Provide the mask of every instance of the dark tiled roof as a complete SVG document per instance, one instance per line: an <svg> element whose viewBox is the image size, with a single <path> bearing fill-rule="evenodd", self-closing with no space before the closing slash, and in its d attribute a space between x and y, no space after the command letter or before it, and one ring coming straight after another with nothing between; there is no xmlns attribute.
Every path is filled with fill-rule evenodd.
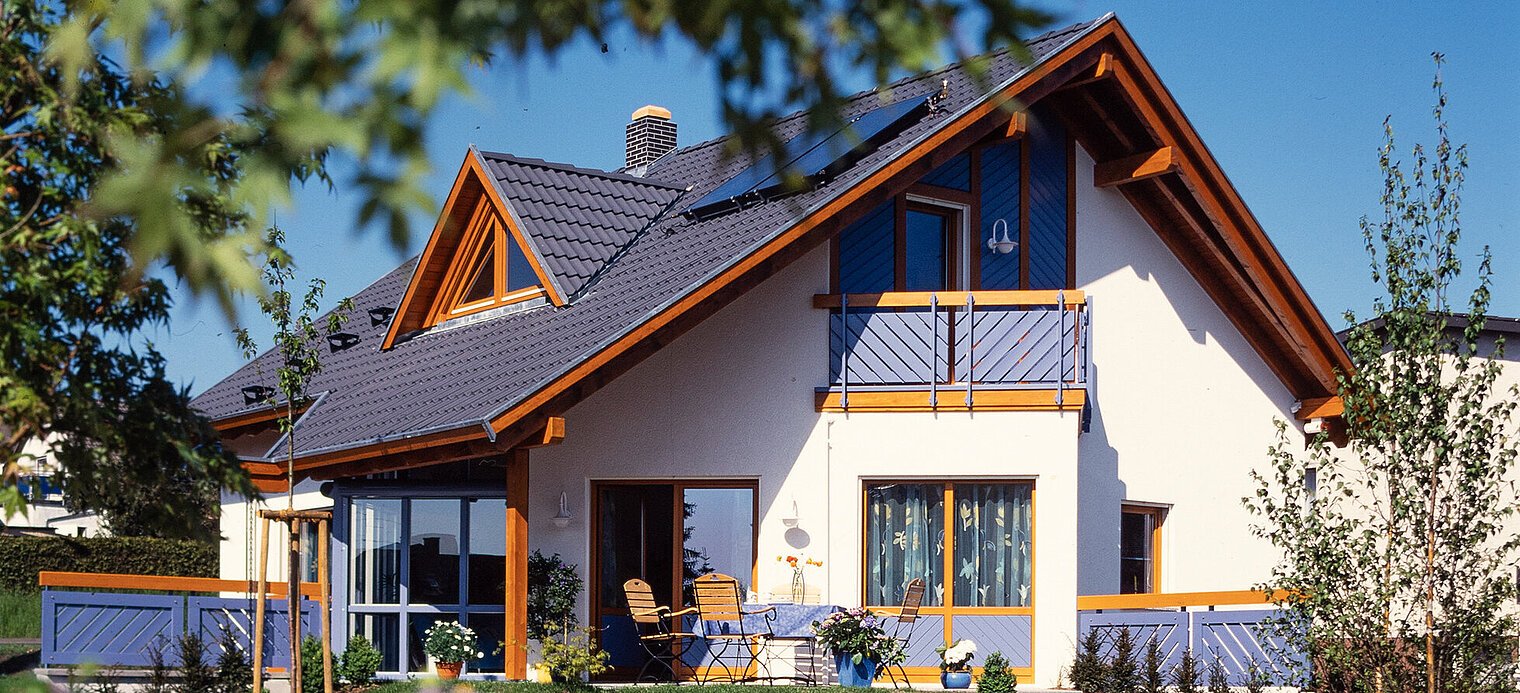
<svg viewBox="0 0 1520 693"><path fill-rule="evenodd" d="M524 218L534 218L534 237L557 276L585 284L592 261L617 255L578 299L564 308L542 307L431 328L380 353L385 326L371 326L363 310L398 304L416 260L410 261L354 296L360 344L331 355L309 390L327 394L303 416L297 428L297 455L304 456L465 427L480 427L655 316L866 177L997 88L1021 75L1029 66L1006 51L992 54L983 82L954 66L899 81L883 92L865 92L852 98L842 115L850 117L911 96L939 90L942 79L950 86L940 112L913 124L825 184L800 193L697 222L678 215L681 210L750 164L744 156L723 157L722 138L679 150L652 164L642 182L624 175L484 154L501 184L504 196ZM247 412L240 388L273 381L273 356L268 352L195 398L194 406L214 419ZM1105 21L1101 19L1051 32L1026 43L1036 63ZM664 196L692 187L648 228L639 225ZM805 113L778 120L776 133L785 140L805 129ZM592 195L612 208L589 204Z"/></svg>
<svg viewBox="0 0 1520 693"><path fill-rule="evenodd" d="M570 299L578 295L599 269L679 196L683 188L626 175L568 166L492 152L480 152L482 162L512 214L534 246L560 295Z"/></svg>

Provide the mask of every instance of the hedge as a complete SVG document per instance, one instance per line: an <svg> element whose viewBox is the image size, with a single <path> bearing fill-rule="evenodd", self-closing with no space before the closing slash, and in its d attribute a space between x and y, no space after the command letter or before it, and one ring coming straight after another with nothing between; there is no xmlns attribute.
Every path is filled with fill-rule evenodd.
<svg viewBox="0 0 1520 693"><path fill-rule="evenodd" d="M204 577L217 577L218 553L216 545L192 541L137 537L99 537L87 538L20 536L0 536L0 589L38 591L38 571L56 571Z"/></svg>

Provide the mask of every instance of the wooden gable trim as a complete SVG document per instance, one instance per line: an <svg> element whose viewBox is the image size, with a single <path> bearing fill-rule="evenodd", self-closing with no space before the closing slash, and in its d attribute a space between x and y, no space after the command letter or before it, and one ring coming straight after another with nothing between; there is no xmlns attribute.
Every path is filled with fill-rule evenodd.
<svg viewBox="0 0 1520 693"><path fill-rule="evenodd" d="M454 275L466 272L455 268L456 264L472 262L473 255L460 252L482 214L494 213L523 251L550 301L557 306L564 305L563 295L544 269L540 254L521 230L494 181L485 170L478 153L472 148L466 155L439 216L381 345L382 350L392 348L401 335L431 326L442 314L449 317L468 313L450 314L446 304ZM497 261L505 264L505 249L499 249Z"/></svg>

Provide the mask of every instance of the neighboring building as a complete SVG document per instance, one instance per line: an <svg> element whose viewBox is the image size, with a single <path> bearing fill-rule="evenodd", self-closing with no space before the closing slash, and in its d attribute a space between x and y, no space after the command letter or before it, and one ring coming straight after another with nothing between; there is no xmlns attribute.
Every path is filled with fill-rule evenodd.
<svg viewBox="0 0 1520 693"><path fill-rule="evenodd" d="M769 593L792 579L778 555L803 553L823 564L804 573L826 604L895 606L912 577L926 578L930 597L909 664L928 677L943 637L969 637L1009 655L1022 681L1051 685L1074 653L1079 595L1248 589L1267 576L1276 554L1247 530L1248 470L1264 461L1278 419L1304 421L1334 408L1334 370L1350 366L1341 345L1117 19L1109 16L1032 39L1030 64L996 53L982 82L952 65L849 100L853 130L819 143L797 113L775 125L808 185L788 191L769 162L724 158L723 139L651 155L663 109L638 110L637 177L470 149L425 250L354 297L356 317L333 342L296 429L297 504L335 509L335 606L341 633L363 632L382 647L387 672L421 671L420 633L437 618L461 618L490 640L523 640L525 559L530 548L563 555L588 581L581 620L600 626L618 664L632 664L621 583L643 577L669 602L681 602L681 578L710 569L739 577L752 592ZM261 399L276 367L268 353L196 398L267 492L284 492L283 444ZM224 498L223 577L247 578L254 553L252 503ZM475 668L521 677L524 657L511 647Z"/></svg>
<svg viewBox="0 0 1520 693"><path fill-rule="evenodd" d="M51 462L51 447L42 440L32 439L23 444L21 464L24 470L20 482L28 504L24 512L12 517L0 517L0 535L56 535L82 537L109 535L98 513L74 512L66 507L61 487L53 483L53 475L56 471Z"/></svg>

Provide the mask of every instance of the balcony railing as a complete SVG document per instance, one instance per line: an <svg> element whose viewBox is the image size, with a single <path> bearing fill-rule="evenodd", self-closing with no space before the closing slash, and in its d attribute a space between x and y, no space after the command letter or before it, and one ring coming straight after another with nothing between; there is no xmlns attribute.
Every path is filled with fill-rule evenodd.
<svg viewBox="0 0 1520 693"><path fill-rule="evenodd" d="M937 407L945 397L962 397L966 407L971 407L976 389L1023 389L1054 390L1054 404L1061 406L1066 389L1085 389L1088 378L1088 309L1083 291L966 291L815 295L814 307L830 310L830 390L839 392L839 405L847 409L850 391L870 390L926 390L928 405Z"/></svg>

